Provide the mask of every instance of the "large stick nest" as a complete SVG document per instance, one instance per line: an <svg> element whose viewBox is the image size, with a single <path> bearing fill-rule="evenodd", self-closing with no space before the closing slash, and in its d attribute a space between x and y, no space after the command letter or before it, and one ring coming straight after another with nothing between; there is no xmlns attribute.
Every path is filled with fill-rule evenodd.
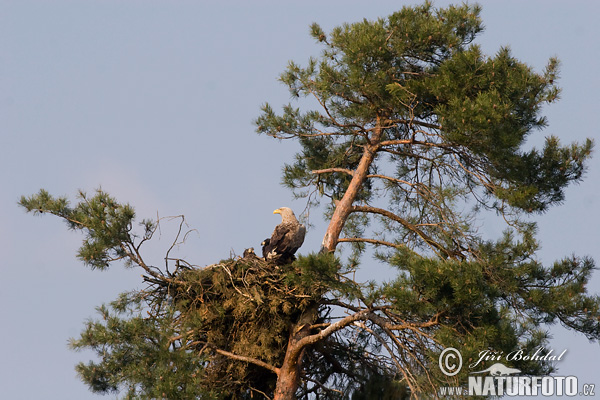
<svg viewBox="0 0 600 400"><path fill-rule="evenodd" d="M235 382L237 392L248 383L253 382L252 386L256 389L256 382L265 382L259 390L268 391L275 385L275 375L265 369L249 363L235 360L216 352L216 349L262 361L271 365L281 365L284 357L290 330L307 309L318 307L323 296L329 289L326 282L331 281L337 270L334 257L312 256L302 257L294 263L278 267L253 255L242 258L228 259L201 269L180 269L169 285L156 285L155 290L170 300L177 312L176 325L182 336L181 345L203 354L208 380L216 385L231 384Z"/></svg>

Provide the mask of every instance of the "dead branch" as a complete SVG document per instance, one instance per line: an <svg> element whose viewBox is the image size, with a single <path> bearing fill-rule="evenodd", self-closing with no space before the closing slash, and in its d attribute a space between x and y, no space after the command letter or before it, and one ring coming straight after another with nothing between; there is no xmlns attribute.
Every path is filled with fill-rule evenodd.
<svg viewBox="0 0 600 400"><path fill-rule="evenodd" d="M320 174L338 172L345 173L351 176L355 175L354 174L354 171L344 168L328 168L326 169L316 170L312 170L311 173L314 174Z"/></svg>
<svg viewBox="0 0 600 400"><path fill-rule="evenodd" d="M378 245L382 245L395 248L406 248L406 245L402 244L397 244L381 240L374 239L368 238L340 238L339 237L338 242L361 242L373 244Z"/></svg>
<svg viewBox="0 0 600 400"><path fill-rule="evenodd" d="M278 376L280 372L280 368L274 366L263 361L250 357L238 355L224 350L212 347L212 349L219 354L235 360L250 363L264 368L272 372Z"/></svg>
<svg viewBox="0 0 600 400"><path fill-rule="evenodd" d="M370 206L351 206L351 212L359 212L376 214L381 215L399 223L409 230L414 232L424 240L426 244L430 246L438 255L442 256L451 257L456 256L453 252L445 248L424 232L415 225L387 210Z"/></svg>

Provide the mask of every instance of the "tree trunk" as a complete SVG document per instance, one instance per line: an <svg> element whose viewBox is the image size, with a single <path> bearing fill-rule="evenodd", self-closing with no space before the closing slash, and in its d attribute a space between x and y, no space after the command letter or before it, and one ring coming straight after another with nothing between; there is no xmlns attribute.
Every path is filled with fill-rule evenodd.
<svg viewBox="0 0 600 400"><path fill-rule="evenodd" d="M304 353L304 348L297 345L300 340L310 335L310 328L317 316L318 310L318 304L313 304L300 318L299 322L291 328L286 354L278 375L277 383L273 400L296 400L295 394L298 388L300 381L302 361Z"/></svg>
<svg viewBox="0 0 600 400"><path fill-rule="evenodd" d="M376 127L371 138L364 148L363 154L355 171L347 190L342 198L337 204L331 220L324 237L321 251L331 252L335 251L341 232L346 221L350 214L352 206L359 192L362 185L367 178L369 168L373 161L379 148L383 131L380 124L380 119L378 118Z"/></svg>
<svg viewBox="0 0 600 400"><path fill-rule="evenodd" d="M286 355L278 376L277 383L273 400L295 400L296 398L295 394L297 390L300 381L301 359L304 351L295 352L294 345L299 340L294 333L290 333L290 336Z"/></svg>
<svg viewBox="0 0 600 400"><path fill-rule="evenodd" d="M337 245L338 240L344 224L351 212L352 206L359 192L362 185L367 178L369 168L375 158L383 132L378 118L376 127L371 138L364 148L363 154L355 171L349 186L341 200L338 202L322 243L322 251L334 252ZM295 400L301 374L302 358L305 350L297 345L300 340L310 335L310 327L317 315L319 305L315 305L305 313L291 330L285 357L279 372L275 393L273 400Z"/></svg>

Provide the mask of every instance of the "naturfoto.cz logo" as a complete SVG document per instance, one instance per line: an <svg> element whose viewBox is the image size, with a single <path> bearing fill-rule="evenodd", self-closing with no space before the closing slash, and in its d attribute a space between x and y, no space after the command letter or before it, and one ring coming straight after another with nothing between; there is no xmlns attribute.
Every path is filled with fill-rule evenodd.
<svg viewBox="0 0 600 400"><path fill-rule="evenodd" d="M457 395L486 396L591 396L595 396L595 384L584 384L580 387L576 376L522 376L517 374L522 372L518 369L508 367L502 363L498 362L485 369L472 372L468 379L468 387L450 387L440 388L439 395L443 397ZM504 358L502 353L486 350L479 353L479 360L469 365L469 368L477 367L484 361L536 360L541 361L559 361L565 354L566 350L559 354L539 348L533 354L526 354L522 349L510 353ZM461 352L454 348L446 348L439 356L438 362L441 372L448 376L454 376L461 371L463 364Z"/></svg>

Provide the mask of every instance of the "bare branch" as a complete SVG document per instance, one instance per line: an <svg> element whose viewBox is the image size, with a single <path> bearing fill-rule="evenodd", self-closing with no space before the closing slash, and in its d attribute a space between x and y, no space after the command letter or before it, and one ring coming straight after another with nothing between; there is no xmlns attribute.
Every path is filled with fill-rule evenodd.
<svg viewBox="0 0 600 400"><path fill-rule="evenodd" d="M409 139L400 139L396 140L388 140L380 142L380 147L392 146L399 145L418 145L428 147L434 147L438 148L447 149L452 148L452 145L445 143L438 143Z"/></svg>
<svg viewBox="0 0 600 400"><path fill-rule="evenodd" d="M402 244L397 244L381 240L366 238L340 238L339 237L338 242L362 242L369 243L377 245L382 245L395 248L406 247L406 245Z"/></svg>
<svg viewBox="0 0 600 400"><path fill-rule="evenodd" d="M162 273L158 273L152 270L151 267L146 264L140 254L139 249L134 246L132 242L120 242L120 247L131 260L133 262L141 267L149 274L155 278L165 282L171 282L171 280L165 277Z"/></svg>
<svg viewBox="0 0 600 400"><path fill-rule="evenodd" d="M327 387L320 382L316 380L305 375L303 375L303 378L314 383L319 387L322 389L327 391L336 393L344 395L343 394L343 392L337 389L335 389Z"/></svg>
<svg viewBox="0 0 600 400"><path fill-rule="evenodd" d="M337 132L339 131L331 132L323 132L318 130L317 129L318 133L291 133L287 132L288 137L272 134L271 136L281 139L289 139L297 137L304 137L309 138L314 137L337 136L353 136L357 134L357 132Z"/></svg>
<svg viewBox="0 0 600 400"><path fill-rule="evenodd" d="M390 324L388 320L381 316L373 313L370 316L369 320L382 328L387 335L398 348L403 350L403 354L410 357L421 366L429 382L432 386L434 385L431 379L431 377L425 366L413 352L411 349L401 342L400 337L393 333L394 325ZM420 386L414 378L413 374L410 369L402 368L401 371L405 376L407 382L411 388L411 390L415 390L413 384ZM424 332L419 330L413 330L417 335L424 336L428 339L434 341L436 340ZM438 314L434 318L436 324L438 324Z"/></svg>
<svg viewBox="0 0 600 400"><path fill-rule="evenodd" d="M257 359L250 357L238 355L224 350L212 347L214 351L219 354L235 360L250 363L264 368L278 375L279 375L281 369L272 365Z"/></svg>
<svg viewBox="0 0 600 400"><path fill-rule="evenodd" d="M390 219L399 223L408 229L414 232L422 238L433 250L437 252L441 252L447 256L454 256L453 252L446 249L424 232L415 225L409 222L395 214L387 210L369 206L351 206L351 212L360 212L377 214L382 215Z"/></svg>
<svg viewBox="0 0 600 400"><path fill-rule="evenodd" d="M295 344L296 351L299 352L307 346L315 343L348 326L353 324L356 321L362 320L366 320L368 316L372 311L369 309L363 309L340 320L336 322L331 324L326 328L319 332L319 333L304 337Z"/></svg>
<svg viewBox="0 0 600 400"><path fill-rule="evenodd" d="M250 390L254 392L256 392L262 395L268 400L273 400L265 393L264 392L252 387L250 387ZM251 393L251 397L253 397L252 395Z"/></svg>
<svg viewBox="0 0 600 400"><path fill-rule="evenodd" d="M333 167L335 168L330 168L318 170L312 170L311 173L316 174L321 174L337 172L345 173L351 176L355 175L354 174L354 171L344 168L339 168Z"/></svg>
<svg viewBox="0 0 600 400"><path fill-rule="evenodd" d="M385 348L393 362L400 372L404 370L401 365L397 359L394 355L393 350L389 346L388 342L380 335L376 332L367 326L364 322L360 321L355 321L354 325L368 332L374 336L382 345Z"/></svg>
<svg viewBox="0 0 600 400"><path fill-rule="evenodd" d="M389 120L389 122L391 122L397 125L398 124L416 125L422 127L436 130L440 130L442 127L441 125L437 124L430 123L423 121L413 119L409 120L403 119L397 119L393 120Z"/></svg>

